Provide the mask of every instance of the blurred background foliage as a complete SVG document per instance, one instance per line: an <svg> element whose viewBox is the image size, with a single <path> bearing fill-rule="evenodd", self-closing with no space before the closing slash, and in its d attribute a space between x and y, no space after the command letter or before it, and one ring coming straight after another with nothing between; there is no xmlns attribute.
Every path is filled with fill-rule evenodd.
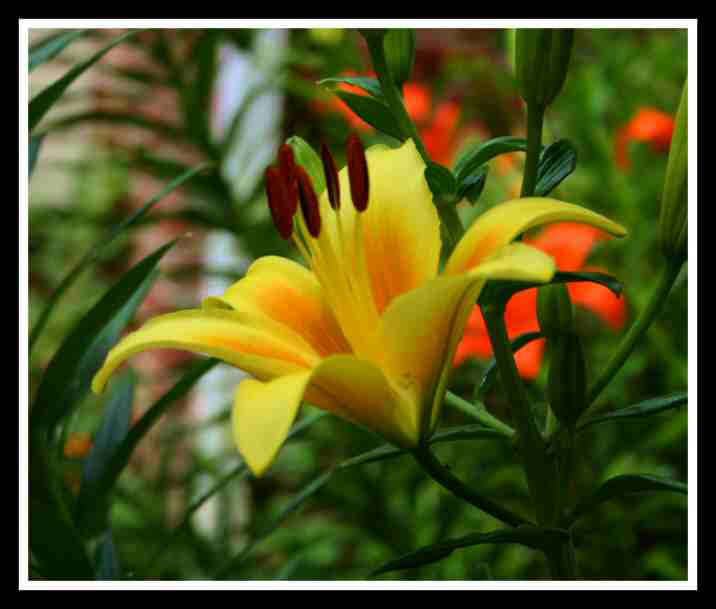
<svg viewBox="0 0 716 609"><path fill-rule="evenodd" d="M196 306L212 280L234 281L252 259L267 254L297 256L274 231L260 178L284 138L297 134L316 147L325 140L343 163L342 150L350 130L357 130L366 144L393 141L361 123L315 82L326 77L371 71L363 40L352 30L289 30L271 43L257 30L143 31L116 48L78 80L44 118L37 131L47 131L31 181L29 216L29 325L34 327L54 290L90 246L182 172L207 160L214 164L163 200L135 227L122 233L66 292L34 347L30 362L30 397L35 393L45 367L71 328L132 263L172 238L184 236L162 264L162 274L137 314L137 323L158 312ZM378 445L379 439L334 417L323 417L285 446L270 473L256 481L237 468L241 459L229 440L228 414L233 384L222 393L198 388L170 409L140 443L113 494L108 524L120 578L139 579L341 580L365 578L372 569L404 553L447 538L494 528L497 522L439 488L407 456L337 471L302 504L292 509L297 493L334 465ZM668 149L630 125L645 107L674 115L687 69L686 30L578 30L567 84L546 116L545 142L568 137L578 149L577 169L551 196L600 211L631 229L629 239L597 246L589 259L622 280L630 313L645 306L659 265L657 222ZM434 156L450 166L465 146L491 137L524 134L524 112L511 75L509 35L498 30L418 30L416 63L406 100ZM660 493L607 502L579 523L576 552L584 578L624 580L687 578L687 513L685 496ZM580 436L591 458L578 464L577 485L584 491L612 475L637 472L686 480L687 413L684 408L640 420L594 426ZM687 387L687 280L685 267L663 313L601 399L618 408ZM440 444L436 452L461 479L522 512L527 499L523 476L510 446L491 439ZM459 550L434 565L379 576L386 579L539 579L549 577L541 554L520 546L483 545ZM83 466L102 423L106 398L87 397L64 423L57 457L69 497L78 491ZM133 422L199 358L169 356L134 360L138 379ZM489 206L519 194L522 152L495 158L478 205L459 210L466 222ZM30 74L30 97L121 32L91 31ZM619 338L588 311L579 311L592 373L602 366ZM469 399L487 363L471 357L455 371L452 390ZM220 71L228 49L246 56L261 77L249 83ZM276 114L266 133L251 140L245 127L251 111ZM204 254L217 237L234 253L222 267ZM485 402L497 416L508 417L498 384ZM471 422L463 413L446 408L444 426ZM33 31L30 46L36 48L58 32ZM237 87L244 99L226 111L221 103ZM539 396L545 381L544 370L529 386ZM214 400L210 413L195 405ZM281 46L278 58L265 50ZM257 178L246 177L251 162ZM95 539L100 552L110 546Z"/></svg>

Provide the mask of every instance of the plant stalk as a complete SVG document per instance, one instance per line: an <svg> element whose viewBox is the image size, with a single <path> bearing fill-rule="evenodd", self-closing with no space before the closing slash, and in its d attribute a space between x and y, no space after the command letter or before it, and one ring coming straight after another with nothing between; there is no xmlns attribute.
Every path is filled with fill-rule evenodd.
<svg viewBox="0 0 716 609"><path fill-rule="evenodd" d="M668 261L663 269L655 289L646 307L632 325L620 344L606 367L590 389L587 398L587 404L591 405L616 375L622 367L638 342L648 329L662 309L682 266L682 262ZM583 415L590 410L586 408Z"/></svg>
<svg viewBox="0 0 716 609"><path fill-rule="evenodd" d="M417 462L432 479L455 495L497 519L512 526L517 526L530 523L525 519L499 504L468 487L451 473L446 467L442 465L427 445L420 445L411 452Z"/></svg>
<svg viewBox="0 0 716 609"><path fill-rule="evenodd" d="M537 179L538 164L542 146L542 133L545 108L535 103L527 103L527 149L524 174L520 197L530 197L534 195Z"/></svg>

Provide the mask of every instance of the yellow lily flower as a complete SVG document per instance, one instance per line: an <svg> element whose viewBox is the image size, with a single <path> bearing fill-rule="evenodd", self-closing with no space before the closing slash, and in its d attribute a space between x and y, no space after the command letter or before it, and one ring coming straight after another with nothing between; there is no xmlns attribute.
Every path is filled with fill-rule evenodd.
<svg viewBox="0 0 716 609"><path fill-rule="evenodd" d="M92 383L94 392L102 391L111 373L128 357L151 348L177 348L209 355L241 368L255 377L241 382L236 392L232 415L233 435L240 451L253 472L259 476L271 465L284 441L303 400L377 432L398 446L412 448L435 429L453 356L474 303L487 279L504 279L547 283L556 271L553 258L534 248L511 240L531 227L558 221L583 221L619 236L627 233L619 224L579 206L544 198L526 198L503 203L487 211L470 227L450 257L442 274L438 274L441 245L439 219L424 175L425 165L411 139L396 149L376 145L365 152L355 136L348 144L348 166L338 173L326 147L322 151L327 188L318 198L306 171L295 162L289 145L282 147L279 166L267 169L269 203L277 228L284 238L292 238L311 269L282 257L268 256L257 259L244 277L219 297L206 298L201 309L181 311L155 318L114 347Z"/></svg>

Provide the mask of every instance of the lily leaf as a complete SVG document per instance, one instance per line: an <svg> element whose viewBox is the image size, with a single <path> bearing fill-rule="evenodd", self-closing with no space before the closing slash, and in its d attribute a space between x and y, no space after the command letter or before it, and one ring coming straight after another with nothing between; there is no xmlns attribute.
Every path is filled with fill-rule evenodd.
<svg viewBox="0 0 716 609"><path fill-rule="evenodd" d="M121 566L118 553L113 538L111 531L107 530L106 534L97 548L96 555L97 573L95 579L99 581L109 581L118 580L122 578Z"/></svg>
<svg viewBox="0 0 716 609"><path fill-rule="evenodd" d="M436 163L430 163L426 168L424 172L425 178L431 191L439 204L448 204L456 202L457 184L456 180L451 171L447 168Z"/></svg>
<svg viewBox="0 0 716 609"><path fill-rule="evenodd" d="M146 295L158 274L156 267L160 260L176 242L172 241L145 258L122 276L119 280L80 320L62 343L45 371L30 413L30 429L41 427L51 431L57 423L75 408L88 392L92 378L101 366L109 350L117 341Z"/></svg>
<svg viewBox="0 0 716 609"><path fill-rule="evenodd" d="M76 506L76 521L78 528L87 535L92 535L106 529L108 512L110 507L110 498L108 494L96 492L98 485L105 474L114 452L127 435L130 427L136 378L135 374L130 370L117 380L112 392L106 402L102 424L95 437L93 446L85 461L82 474L81 484Z"/></svg>
<svg viewBox="0 0 716 609"><path fill-rule="evenodd" d="M335 91L338 85L343 84L349 84L360 88L368 93L372 96L381 100L384 98L380 83L376 78L358 76L356 77L331 77L320 80L317 84L333 91Z"/></svg>
<svg viewBox="0 0 716 609"><path fill-rule="evenodd" d="M345 91L337 90L336 95L349 106L350 109L362 119L377 130L390 136L400 141L404 141L407 137L403 132L399 124L393 116L389 107L384 103L375 98L351 93Z"/></svg>
<svg viewBox="0 0 716 609"><path fill-rule="evenodd" d="M649 475L621 475L610 479L605 482L594 491L591 496L580 502L570 515L567 520L570 525L580 517L602 503L624 495L647 492L661 492L666 491L687 494L687 484L678 481Z"/></svg>
<svg viewBox="0 0 716 609"><path fill-rule="evenodd" d="M41 41L30 49L28 65L28 71L31 72L40 65L54 58L62 51L73 42L87 33L87 29L79 30L64 31L53 35Z"/></svg>
<svg viewBox="0 0 716 609"><path fill-rule="evenodd" d="M563 139L550 144L542 150L538 163L535 196L544 197L548 195L567 177L575 170L577 162L577 150L569 140Z"/></svg>
<svg viewBox="0 0 716 609"><path fill-rule="evenodd" d="M486 394L494 384L497 377L497 371L496 362L493 357L488 363L481 381L475 390L474 403L483 402ZM523 347L533 341L545 337L541 332L529 332L520 335L510 342L510 347L513 353L518 352Z"/></svg>
<svg viewBox="0 0 716 609"><path fill-rule="evenodd" d="M616 296L620 296L623 290L623 284L613 276L604 273L594 272L569 272L557 271L549 282L543 284L513 281L495 281L489 282L481 294L478 302L483 305L498 302L507 303L513 295L523 290L550 284L578 282L586 281L600 284L612 291Z"/></svg>
<svg viewBox="0 0 716 609"><path fill-rule="evenodd" d="M86 60L76 65L63 76L39 93L29 102L28 113L28 123L30 132L36 126L54 104L62 95L65 91L79 76L103 57L108 52L112 49L138 33L138 30L125 33L117 38Z"/></svg>
<svg viewBox="0 0 716 609"><path fill-rule="evenodd" d="M443 541L404 555L387 563L370 573L370 576L375 576L392 571L418 567L434 563L450 555L454 550L471 546L490 543L502 544L511 543L521 544L530 548L543 550L552 547L555 542L569 537L568 532L560 529L545 529L530 525L522 525L512 528L500 529L486 533L476 533L450 540Z"/></svg>
<svg viewBox="0 0 716 609"><path fill-rule="evenodd" d="M489 170L489 165L483 165L470 175L469 175L463 180L458 189L458 199L467 198L469 202L473 205L477 202L484 188Z"/></svg>
<svg viewBox="0 0 716 609"><path fill-rule="evenodd" d="M459 183L464 183L465 179L481 166L496 156L507 153L527 150L527 143L526 139L509 136L503 136L480 143L472 147L462 154L455 164L454 171Z"/></svg>
<svg viewBox="0 0 716 609"><path fill-rule="evenodd" d="M44 134L39 135L35 135L30 138L28 154L29 165L28 172L28 176L31 176L32 174L38 158L41 145L44 138Z"/></svg>
<svg viewBox="0 0 716 609"><path fill-rule="evenodd" d="M665 411L670 409L677 408L687 403L688 397L687 392L678 392L666 396L650 399L629 407L602 414L589 417L578 425L577 431L580 431L592 425L625 418L635 418L647 416Z"/></svg>

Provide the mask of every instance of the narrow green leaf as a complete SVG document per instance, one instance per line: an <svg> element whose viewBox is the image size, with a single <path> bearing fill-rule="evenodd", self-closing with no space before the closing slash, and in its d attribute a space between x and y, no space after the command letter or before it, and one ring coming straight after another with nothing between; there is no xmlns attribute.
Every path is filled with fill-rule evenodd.
<svg viewBox="0 0 716 609"><path fill-rule="evenodd" d="M368 93L372 96L381 100L384 98L380 83L377 79L369 77L357 76L359 77L333 77L320 80L316 83L334 92L339 84L349 84L360 88Z"/></svg>
<svg viewBox="0 0 716 609"><path fill-rule="evenodd" d="M212 158L217 158L217 151L213 143L210 131L209 118L211 114L210 104L217 71L218 53L218 45L221 40L220 32L216 30L208 30L203 32L193 46L191 62L195 67L194 79L188 83L182 91L185 115L188 132L207 154Z"/></svg>
<svg viewBox="0 0 716 609"><path fill-rule="evenodd" d="M88 312L79 321L61 344L43 375L30 415L30 428L44 427L50 432L55 424L70 413L89 390L92 378L101 366L109 350L114 345L146 295L157 275L156 267L163 255L175 244L173 240L145 258L122 276Z"/></svg>
<svg viewBox="0 0 716 609"><path fill-rule="evenodd" d="M550 283L558 283L589 282L600 284L609 289L615 296L619 297L623 291L623 284L616 278L608 274L597 272L571 272L557 271L553 277Z"/></svg>
<svg viewBox="0 0 716 609"><path fill-rule="evenodd" d="M54 132L84 125L88 123L102 123L115 125L141 128L171 139L180 140L186 136L182 128L161 120L151 119L132 113L114 111L92 110L93 111L80 112L68 114L54 120L46 125L39 133Z"/></svg>
<svg viewBox="0 0 716 609"><path fill-rule="evenodd" d="M210 358L199 361L187 372L182 377L175 385L153 404L131 428L112 452L107 461L100 476L96 481L93 488L96 495L107 495L114 486L119 476L128 463L134 450L141 440L168 409L174 403L184 397L201 377L220 362L216 359Z"/></svg>
<svg viewBox="0 0 716 609"><path fill-rule="evenodd" d="M115 546L111 530L107 530L106 534L97 548L97 556L96 561L97 567L97 571L95 579L99 581L112 581L122 579L121 565L118 553Z"/></svg>
<svg viewBox="0 0 716 609"><path fill-rule="evenodd" d="M87 267L100 257L105 248L120 234L126 229L137 223L161 200L171 192L208 167L212 166L212 163L203 163L198 166L178 176L156 195L149 200L144 206L115 226L100 240L87 251L73 269L67 274L58 287L52 294L31 332L29 342L30 353L36 341L61 297Z"/></svg>
<svg viewBox="0 0 716 609"><path fill-rule="evenodd" d="M44 138L44 134L43 134L30 137L28 154L29 166L28 176L31 176L39 156L40 147Z"/></svg>
<svg viewBox="0 0 716 609"><path fill-rule="evenodd" d="M138 31L132 31L124 34L116 39L86 60L76 65L63 76L39 93L30 101L28 109L28 123L30 132L37 125L51 107L62 95L72 82L99 60L108 52L115 47L122 43L128 38L137 34Z"/></svg>
<svg viewBox="0 0 716 609"><path fill-rule="evenodd" d="M76 516L75 521L79 529L86 535L90 536L108 528L107 518L110 506L109 493L99 492L98 486L105 475L113 454L124 439L130 428L136 379L135 374L130 370L115 382L113 389L106 402L102 423L95 437L93 446L84 463L80 489L76 505Z"/></svg>
<svg viewBox="0 0 716 609"><path fill-rule="evenodd" d="M494 384L497 377L497 371L496 362L493 357L486 366L482 380L476 388L475 394L473 402L483 402L485 396ZM541 332L530 332L520 335L511 341L510 346L513 353L517 352L522 348L531 342L544 337Z"/></svg>
<svg viewBox="0 0 716 609"><path fill-rule="evenodd" d="M359 95L339 90L337 90L336 95L349 106L350 109L362 119L377 130L400 141L404 141L408 136L404 134L398 122L393 116L389 107L384 103L372 97Z"/></svg>
<svg viewBox="0 0 716 609"><path fill-rule="evenodd" d="M626 495L647 492L673 492L687 494L687 484L665 478L648 475L621 475L610 479L605 482L594 491L591 496L580 502L567 519L569 526L580 517L602 503Z"/></svg>
<svg viewBox="0 0 716 609"><path fill-rule="evenodd" d="M568 538L570 534L560 529L544 529L530 525L521 525L513 528L500 529L486 533L475 533L458 538L437 543L406 554L394 560L387 563L370 573L371 578L392 571L414 568L434 563L450 555L454 550L471 546L491 543L498 544L519 544L534 549L543 550L553 546L555 541Z"/></svg>
<svg viewBox="0 0 716 609"><path fill-rule="evenodd" d="M467 198L469 202L473 205L476 203L483 192L489 170L489 165L484 165L469 175L463 180L458 188L458 199Z"/></svg>
<svg viewBox="0 0 716 609"><path fill-rule="evenodd" d="M538 163L537 178L535 189L535 196L542 197L549 195L561 182L573 172L576 167L577 161L577 151L573 144L568 140L562 139L551 144L542 150Z"/></svg>
<svg viewBox="0 0 716 609"><path fill-rule="evenodd" d="M63 31L42 41L30 49L28 67L29 72L31 72L40 65L52 59L73 42L84 35L88 30L79 30Z"/></svg>
<svg viewBox="0 0 716 609"><path fill-rule="evenodd" d="M431 191L440 204L448 204L456 202L457 182L451 171L447 168L436 163L430 163L426 168L424 172L425 178Z"/></svg>
<svg viewBox="0 0 716 609"><path fill-rule="evenodd" d="M463 183L465 179L481 166L496 156L501 154L519 151L523 152L527 150L527 143L526 139L509 136L503 136L477 144L463 153L457 161L453 170L459 183Z"/></svg>
<svg viewBox="0 0 716 609"><path fill-rule="evenodd" d="M581 431L589 426L605 422L627 418L637 418L651 415L682 406L687 403L688 397L687 392L678 392L666 396L650 399L629 407L613 411L605 414L592 416L586 419L578 425L577 431Z"/></svg>
<svg viewBox="0 0 716 609"><path fill-rule="evenodd" d="M511 297L520 291L551 284L566 283L586 281L600 284L609 289L618 297L621 293L624 285L617 279L609 274L594 272L569 272L557 271L549 282L545 284L513 281L491 281L483 290L478 300L479 304L484 305L496 302L502 302L507 303Z"/></svg>
<svg viewBox="0 0 716 609"><path fill-rule="evenodd" d="M92 580L94 576L93 568L81 539L74 527L70 513L65 503L60 473L55 470L56 465L50 457L47 448L47 435L40 430L30 430L29 438L28 459L29 480L28 487L28 524L30 548L43 574L47 579L58 580Z"/></svg>
<svg viewBox="0 0 716 609"><path fill-rule="evenodd" d="M504 440L505 436L501 433L495 430L479 424L468 424L470 425L458 426L449 428L437 433L430 438L429 444L434 444L464 440L489 439L500 439Z"/></svg>

